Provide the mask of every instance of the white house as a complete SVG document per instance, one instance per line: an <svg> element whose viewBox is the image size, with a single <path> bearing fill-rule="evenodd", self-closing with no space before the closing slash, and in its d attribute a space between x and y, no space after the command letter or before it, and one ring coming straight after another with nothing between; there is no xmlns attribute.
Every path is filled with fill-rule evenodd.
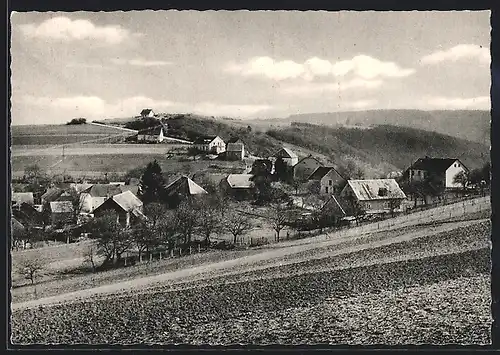
<svg viewBox="0 0 500 355"><path fill-rule="evenodd" d="M151 109L149 108L145 108L147 109L143 109L140 114L142 118L150 117L154 117L155 115L154 111Z"/></svg>
<svg viewBox="0 0 500 355"><path fill-rule="evenodd" d="M276 159L281 158L282 158L285 163L290 166L295 166L298 162L298 157L293 151L288 148L283 147L275 153L272 157Z"/></svg>
<svg viewBox="0 0 500 355"><path fill-rule="evenodd" d="M308 181L312 184L316 184L316 191L320 194L326 195L330 195L339 194L344 187L347 180L333 167L319 167L309 176Z"/></svg>
<svg viewBox="0 0 500 355"><path fill-rule="evenodd" d="M452 158L435 158L425 157L417 160L407 171L409 182L422 181L432 176L434 178L434 182L446 188L458 188L462 186L458 183L454 183L455 176L461 172L468 173L468 169L460 160Z"/></svg>
<svg viewBox="0 0 500 355"><path fill-rule="evenodd" d="M239 142L234 142L236 143L228 143L226 149L226 155L228 160L243 160L245 155L245 148L243 143Z"/></svg>
<svg viewBox="0 0 500 355"><path fill-rule="evenodd" d="M346 185L339 195L347 201L356 201L364 212L367 214L372 214L394 212L399 212L401 209L401 204L404 199L406 199L406 196L399 186L395 179L375 179L371 180L348 180Z"/></svg>
<svg viewBox="0 0 500 355"><path fill-rule="evenodd" d="M305 180L318 168L324 166L319 160L315 158L311 155L310 156L305 157L298 161L298 163L293 166L293 175L294 179L301 181Z"/></svg>
<svg viewBox="0 0 500 355"><path fill-rule="evenodd" d="M141 142L152 142L159 143L163 142L163 141L165 137L164 126L156 126L158 127L154 127L139 131L137 136L137 140Z"/></svg>
<svg viewBox="0 0 500 355"><path fill-rule="evenodd" d="M226 145L224 141L218 136L206 136L198 138L194 141L194 145L198 150L209 153L218 154L222 153L226 151Z"/></svg>

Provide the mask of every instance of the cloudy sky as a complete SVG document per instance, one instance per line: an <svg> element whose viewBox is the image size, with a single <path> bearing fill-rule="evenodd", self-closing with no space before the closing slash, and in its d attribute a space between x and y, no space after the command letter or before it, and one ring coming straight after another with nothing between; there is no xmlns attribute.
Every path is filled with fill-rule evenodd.
<svg viewBox="0 0 500 355"><path fill-rule="evenodd" d="M399 108L436 109L489 109L490 63L489 49L490 39L489 12L314 12L137 11L109 13L14 13L11 18L12 94L12 124L61 123L75 117L86 117L92 119L135 116L144 108L152 108L158 112L192 112L206 115L259 118L282 117L297 113Z"/></svg>

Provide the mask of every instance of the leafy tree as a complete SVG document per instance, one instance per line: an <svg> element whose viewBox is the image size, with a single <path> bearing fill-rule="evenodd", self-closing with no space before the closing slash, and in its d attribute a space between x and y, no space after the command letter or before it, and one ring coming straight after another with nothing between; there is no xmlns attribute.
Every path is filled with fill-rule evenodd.
<svg viewBox="0 0 500 355"><path fill-rule="evenodd" d="M94 219L89 222L88 228L93 238L97 240L98 253L104 256L105 260L101 266L112 264L116 265L121 259L122 254L129 249L133 241L131 232L122 227L118 222L116 212L110 211Z"/></svg>
<svg viewBox="0 0 500 355"><path fill-rule="evenodd" d="M462 185L463 191L465 191L469 180L468 174L464 171L460 171L460 172L456 174L453 178L453 183Z"/></svg>
<svg viewBox="0 0 500 355"><path fill-rule="evenodd" d="M70 125L75 125L86 124L86 119L84 118L75 118L65 124Z"/></svg>
<svg viewBox="0 0 500 355"><path fill-rule="evenodd" d="M233 237L233 243L236 244L238 237L243 235L252 229L252 225L250 217L246 214L242 212L237 211L233 209L224 217L223 223L224 229L230 233Z"/></svg>
<svg viewBox="0 0 500 355"><path fill-rule="evenodd" d="M32 255L26 256L21 257L17 262L17 269L20 274L24 275L24 277L30 281L32 286L34 286L36 279L40 277L43 271L46 267L46 260L39 255L33 254ZM36 291L37 293L36 286L34 288L35 299L36 297Z"/></svg>
<svg viewBox="0 0 500 355"><path fill-rule="evenodd" d="M354 161L350 160L345 165L340 167L341 174L342 174L345 179L364 179L365 175L365 173Z"/></svg>
<svg viewBox="0 0 500 355"><path fill-rule="evenodd" d="M289 178L289 167L283 159L283 158L280 157L276 159L275 164L275 172L274 172L276 176L278 181L287 181Z"/></svg>
<svg viewBox="0 0 500 355"><path fill-rule="evenodd" d="M188 148L187 152L187 156L193 157L193 161L195 161L197 156L203 153L201 150L196 147L193 146L193 147Z"/></svg>
<svg viewBox="0 0 500 355"><path fill-rule="evenodd" d="M95 273L97 269L96 261L97 255L97 249L95 245L91 244L85 249L83 253L84 261L85 264L90 264L92 268L92 271Z"/></svg>
<svg viewBox="0 0 500 355"><path fill-rule="evenodd" d="M141 178L139 188L139 196L145 204L153 202L158 202L164 200L164 189L165 181L162 172L161 168L156 160L152 161L154 162L149 162Z"/></svg>

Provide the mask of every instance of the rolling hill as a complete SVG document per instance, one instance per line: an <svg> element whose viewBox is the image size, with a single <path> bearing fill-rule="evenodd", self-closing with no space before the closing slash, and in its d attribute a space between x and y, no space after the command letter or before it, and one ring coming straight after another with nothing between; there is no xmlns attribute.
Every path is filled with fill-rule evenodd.
<svg viewBox="0 0 500 355"><path fill-rule="evenodd" d="M278 126L288 125L293 122L320 124L330 126L337 126L341 125L346 126L359 125L364 126L387 125L420 129L439 133L480 143L489 146L490 144L490 122L491 116L489 111L465 110L440 110L432 111L410 110L368 110L366 111L336 112L324 113L316 113L292 115L286 118L253 120L248 122L254 125L264 127Z"/></svg>

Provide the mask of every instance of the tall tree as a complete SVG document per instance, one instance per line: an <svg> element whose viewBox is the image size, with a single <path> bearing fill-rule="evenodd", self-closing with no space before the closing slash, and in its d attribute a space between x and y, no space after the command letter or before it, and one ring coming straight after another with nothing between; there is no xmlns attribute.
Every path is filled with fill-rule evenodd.
<svg viewBox="0 0 500 355"><path fill-rule="evenodd" d="M181 202L177 208L174 213L176 222L175 222L179 234L183 240L184 243L187 244L191 242L192 236L197 226L198 220L198 214L193 203L192 199L188 198Z"/></svg>
<svg viewBox="0 0 500 355"><path fill-rule="evenodd" d="M280 233L285 227L289 221L289 210L281 205L280 203L276 203L271 206L268 210L267 214L266 219L271 226L275 232L275 241L278 242L280 241Z"/></svg>
<svg viewBox="0 0 500 355"><path fill-rule="evenodd" d="M143 175L142 175L139 187L139 196L144 203L158 202L163 201L164 197L164 189L165 181L162 172L161 168L156 160L152 162L148 163Z"/></svg>
<svg viewBox="0 0 500 355"><path fill-rule="evenodd" d="M224 229L230 233L233 237L233 243L236 244L238 237L243 235L252 229L252 225L251 220L249 216L243 212L240 212L233 209L224 217L223 223Z"/></svg>
<svg viewBox="0 0 500 355"><path fill-rule="evenodd" d="M221 227L221 222L222 214L220 209L217 205L219 201L213 197L209 195L204 195L194 200L194 207L198 216L197 221L197 228L200 233L204 238L207 245L210 243L210 236L215 232Z"/></svg>

